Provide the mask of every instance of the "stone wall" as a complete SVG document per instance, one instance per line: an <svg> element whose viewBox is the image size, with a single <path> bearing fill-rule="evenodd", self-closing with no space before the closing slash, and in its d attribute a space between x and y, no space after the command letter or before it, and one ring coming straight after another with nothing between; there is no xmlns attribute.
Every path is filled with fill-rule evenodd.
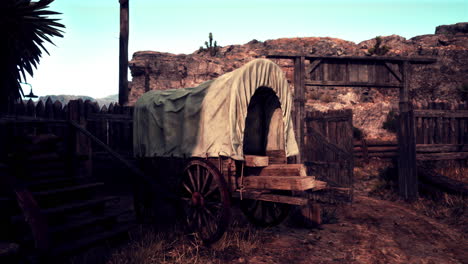
<svg viewBox="0 0 468 264"><path fill-rule="evenodd" d="M369 49L374 47L376 40L372 39L356 44L342 39L309 37L310 38L286 38L266 41L262 42L253 40L243 45L231 45L220 48L215 56L211 56L208 51L200 50L191 54L183 54L179 55L150 51L136 52L130 62L130 67L133 77L129 100L130 104L134 104L140 95L149 90L188 87L192 87L238 68L253 59L263 57L268 54L281 52L333 56L364 56L369 55ZM460 100L461 96L458 88L468 81L468 34L465 30L467 23L438 27L436 34L418 36L408 39L395 35L382 37L382 44L391 48L384 56L418 56L433 57L437 59L436 64L424 65L412 65L410 73L410 85L412 98L416 101L420 99L431 100ZM333 109L352 108L354 115L354 125L363 129L368 138L390 138L395 136L381 129L382 124L388 112L393 108L397 108L398 98L398 89L354 88L340 88L330 87L318 89L307 88L307 108L320 110ZM275 60L284 70L289 81L293 83L293 66L291 60Z"/></svg>

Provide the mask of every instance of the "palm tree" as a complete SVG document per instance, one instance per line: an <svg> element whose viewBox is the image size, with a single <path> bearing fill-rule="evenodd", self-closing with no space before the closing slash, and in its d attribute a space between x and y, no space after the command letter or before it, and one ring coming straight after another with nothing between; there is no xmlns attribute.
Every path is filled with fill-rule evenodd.
<svg viewBox="0 0 468 264"><path fill-rule="evenodd" d="M4 112L8 109L8 105L21 99L23 92L19 82L26 82L26 72L33 76L33 67L37 68L43 51L49 54L43 44L46 42L53 43L49 37L55 36L62 37L63 31L59 29L65 26L57 22L60 19L52 19L47 16L61 14L57 12L46 10L54 0L41 0L33 2L30 0L3 0L0 4L0 34L1 38L0 45L0 113Z"/></svg>

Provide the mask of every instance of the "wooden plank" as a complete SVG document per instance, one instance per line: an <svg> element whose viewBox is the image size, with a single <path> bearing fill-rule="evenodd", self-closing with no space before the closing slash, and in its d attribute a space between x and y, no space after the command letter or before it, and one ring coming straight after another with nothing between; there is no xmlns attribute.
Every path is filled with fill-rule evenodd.
<svg viewBox="0 0 468 264"><path fill-rule="evenodd" d="M396 146L385 146L381 147L369 146L367 147L367 151L368 153L383 152L397 152L398 150L398 146L394 145ZM361 147L355 147L354 150L356 152L364 152Z"/></svg>
<svg viewBox="0 0 468 264"><path fill-rule="evenodd" d="M263 168L258 172L258 176L282 176L280 175L289 176L307 176L305 166L302 164L272 164L268 166Z"/></svg>
<svg viewBox="0 0 468 264"><path fill-rule="evenodd" d="M259 191L258 191L247 190L242 192L242 199L249 199L265 201L271 202L282 203L301 206L302 205L307 205L308 203L308 198L290 196L280 195L271 194L267 193L263 193ZM237 198L241 198L240 191L237 191L233 193L233 197Z"/></svg>
<svg viewBox="0 0 468 264"><path fill-rule="evenodd" d="M265 167L269 165L269 158L270 157L266 156L247 155L244 156L245 166L252 167Z"/></svg>
<svg viewBox="0 0 468 264"><path fill-rule="evenodd" d="M399 88L403 87L399 84L383 83L374 83L363 81L362 82L359 78L359 81L322 81L310 80L305 82L306 87L307 86L331 86L352 87L365 87L384 88Z"/></svg>
<svg viewBox="0 0 468 264"><path fill-rule="evenodd" d="M271 164L283 164L287 163L287 161L286 154L284 150L266 150L266 157L267 155L269 159L268 163Z"/></svg>
<svg viewBox="0 0 468 264"><path fill-rule="evenodd" d="M468 151L468 145L466 144L417 144L416 147L417 152L423 153L426 152L430 153L437 152L461 152Z"/></svg>
<svg viewBox="0 0 468 264"><path fill-rule="evenodd" d="M249 176L243 178L243 187L249 189L257 189L280 190L303 191L311 189L318 187L322 188L321 183L316 182L315 177L309 176Z"/></svg>
<svg viewBox="0 0 468 264"><path fill-rule="evenodd" d="M415 117L434 118L444 117L447 118L468 118L468 110L450 110L430 109L426 109L424 110L414 110L414 113Z"/></svg>
<svg viewBox="0 0 468 264"><path fill-rule="evenodd" d="M468 159L468 152L448 152L446 153L419 153L416 155L416 159L419 160L423 161L438 160L449 160L464 159Z"/></svg>
<svg viewBox="0 0 468 264"><path fill-rule="evenodd" d="M306 70L306 73L310 75L311 74L315 71L322 61L321 59L319 59L311 61L311 64L309 64Z"/></svg>
<svg viewBox="0 0 468 264"><path fill-rule="evenodd" d="M388 62L384 62L384 64L391 74L400 82L402 82L402 77L400 72L398 72L397 66L395 69L394 65Z"/></svg>

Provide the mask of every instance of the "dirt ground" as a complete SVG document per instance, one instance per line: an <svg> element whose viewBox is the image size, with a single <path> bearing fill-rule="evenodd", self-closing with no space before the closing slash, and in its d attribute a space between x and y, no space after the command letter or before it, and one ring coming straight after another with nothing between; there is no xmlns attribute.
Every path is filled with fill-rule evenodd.
<svg viewBox="0 0 468 264"><path fill-rule="evenodd" d="M398 200L388 181L388 176L383 176L381 168L388 166L385 162L378 162L355 168L355 194L353 203L339 206L325 217L325 223L318 228L301 228L293 225L290 220L276 227L263 229L254 227L246 222L245 217L238 213L234 213L234 224L223 238L217 244L207 247L184 237L173 233L169 236L144 231L144 239L137 236L129 245L114 253L106 262L110 264L137 263L249 263L253 264L274 263L283 264L304 263L317 264L340 263L384 264L388 263L403 264L443 264L468 263L468 217L467 198L442 196L441 201L435 201L422 198L411 204Z"/></svg>
<svg viewBox="0 0 468 264"><path fill-rule="evenodd" d="M321 225L321 229L300 229L281 226L265 232L271 232L272 241L266 241L254 256L248 257L239 262L252 263L315 263L319 264L334 263L415 263L468 263L468 247L466 235L455 229L422 215L416 213L398 203L385 201L363 196L356 196L353 204L345 207L340 210L337 223Z"/></svg>

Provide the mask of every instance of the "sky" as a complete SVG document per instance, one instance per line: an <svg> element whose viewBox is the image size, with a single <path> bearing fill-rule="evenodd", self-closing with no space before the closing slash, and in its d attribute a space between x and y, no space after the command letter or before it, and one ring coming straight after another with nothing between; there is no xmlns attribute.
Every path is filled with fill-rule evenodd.
<svg viewBox="0 0 468 264"><path fill-rule="evenodd" d="M212 0L129 0L130 6L129 45L129 60L135 51L150 50L164 52L190 54L204 44L210 31L219 45L243 44L255 39L262 41L273 39L291 37L331 37L340 38L358 43L376 36L397 34L407 38L425 34L433 34L436 26L461 22L468 22L468 0L295 0L238 0L234 1ZM63 13L57 16L66 27L63 38L53 38L55 46L47 45L50 56L44 53L37 70L27 80L32 86L35 94L40 96L64 94L73 95L86 95L99 98L118 93L119 17L119 0L55 0L48 9ZM29 94L30 86L23 86L25 94Z"/></svg>

